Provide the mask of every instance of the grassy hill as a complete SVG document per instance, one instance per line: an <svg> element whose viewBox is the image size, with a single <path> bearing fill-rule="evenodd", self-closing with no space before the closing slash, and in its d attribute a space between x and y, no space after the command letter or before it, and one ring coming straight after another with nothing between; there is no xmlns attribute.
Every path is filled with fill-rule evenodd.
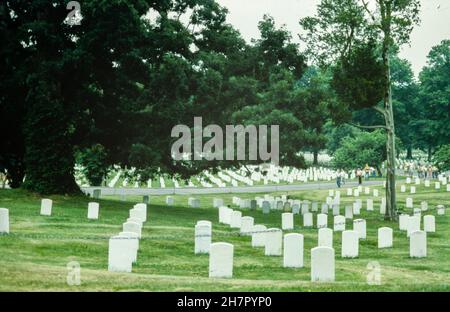
<svg viewBox="0 0 450 312"><path fill-rule="evenodd" d="M0 236L0 291L26 291L31 290L66 291L278 291L450 291L450 211L444 216L436 216L436 233L428 235L428 257L424 259L409 259L409 242L405 233L398 230L398 224L385 222L377 210L380 198L374 201L375 212L367 212L364 203L361 218L367 219L367 239L360 242L360 256L356 259L340 259L341 233L334 233L334 245L336 253L336 282L332 284L314 284L310 282L310 250L317 245L317 230L301 228L302 218L296 215L294 232L305 234L305 249L304 253L305 267L300 269L287 269L282 267L282 257L265 257L263 248L251 248L251 237L240 237L236 231L218 223L218 211L211 206L214 195L197 196L201 201L201 208L187 208L187 196L175 196L175 206L167 207L164 203L165 197L152 196L148 211L148 220L144 227L137 263L130 274L107 272L108 238L120 232L133 204L141 201L141 197L128 197L126 202L114 197L100 199L100 220L87 220L88 197L49 196L53 201L53 215L49 217L39 216L41 196L20 190L0 190L0 207L9 208L11 234ZM194 255L194 226L197 221L207 219L213 221L213 242L230 242L235 246L233 279L221 280L208 278L208 255ZM437 204L443 204L450 209L450 193L420 186L413 198L416 207L422 199L428 201L431 211L424 213L437 214L434 209ZM256 224L263 224L269 227L281 227L281 216L279 211L264 216L261 211L244 211L243 215L253 216ZM394 248L377 250L377 229L383 226L394 227ZM369 286L366 281L369 270L367 266L370 261L378 261L381 267L382 286ZM72 261L80 262L81 269L81 286L68 286L66 280L68 273L67 264ZM291 198L325 201L327 191L308 191L288 192ZM346 196L342 189L341 209L355 199ZM399 208L403 208L406 193L398 193ZM231 194L216 196L223 198L226 204L231 204ZM252 194L238 194L242 198L250 198L258 195ZM352 228L352 223L347 220L347 229ZM327 223L332 226L332 215Z"/></svg>

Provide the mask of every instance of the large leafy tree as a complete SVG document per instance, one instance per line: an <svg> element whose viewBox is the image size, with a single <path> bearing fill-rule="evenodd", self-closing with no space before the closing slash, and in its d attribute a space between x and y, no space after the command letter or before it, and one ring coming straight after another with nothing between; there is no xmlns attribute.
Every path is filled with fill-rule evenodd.
<svg viewBox="0 0 450 312"><path fill-rule="evenodd" d="M387 156L387 182L386 195L387 201L386 218L392 220L396 218L395 165L395 127L392 94L391 71L390 59L398 47L408 42L411 31L418 22L418 16L420 4L418 0L378 0L374 1L358 0L322 0L318 7L316 16L302 19L300 23L307 32L304 38L307 42L309 48L318 61L323 64L337 63L335 79L335 87L339 96L350 109L374 108L383 117L384 125L369 127L385 129L387 134L386 146Z"/></svg>
<svg viewBox="0 0 450 312"><path fill-rule="evenodd" d="M350 170L357 168L362 168L367 164L375 167L379 175L381 176L381 164L386 160L385 135L381 130L377 130L371 133L363 131L359 132L355 137L347 137L343 139L340 147L335 151L333 161L335 167Z"/></svg>
<svg viewBox="0 0 450 312"><path fill-rule="evenodd" d="M414 126L418 131L418 136L420 140L417 144L428 151L428 159L431 160L433 151L445 144L449 144L450 120L450 40L444 40L438 45L432 48L428 56L428 61L419 76L420 82L420 93L418 99L418 105L420 105L419 118L414 122Z"/></svg>

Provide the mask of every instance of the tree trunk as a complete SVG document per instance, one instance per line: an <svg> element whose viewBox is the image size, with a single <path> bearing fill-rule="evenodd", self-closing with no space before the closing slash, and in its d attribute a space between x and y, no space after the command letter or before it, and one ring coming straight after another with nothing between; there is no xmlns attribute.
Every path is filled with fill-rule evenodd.
<svg viewBox="0 0 450 312"><path fill-rule="evenodd" d="M391 79L389 56L391 43L391 11L391 3L381 1L381 10L383 30L384 34L382 50L382 54L385 78L384 95L384 113L387 131L387 140L386 147L387 151L386 174L386 211L385 220L395 220L397 215L396 202L396 195L395 182L396 178L395 167L395 158L396 154L395 149L395 131L394 116L392 104Z"/></svg>
<svg viewBox="0 0 450 312"><path fill-rule="evenodd" d="M406 158L410 160L412 159L412 148L413 147L409 146L407 148L407 154Z"/></svg>
<svg viewBox="0 0 450 312"><path fill-rule="evenodd" d="M375 167L377 171L379 177L382 177L382 172L379 166L377 164Z"/></svg>
<svg viewBox="0 0 450 312"><path fill-rule="evenodd" d="M313 165L318 165L318 150L314 150L313 153Z"/></svg>
<svg viewBox="0 0 450 312"><path fill-rule="evenodd" d="M430 146L428 146L427 153L427 158L428 162L431 162L432 160L432 147Z"/></svg>

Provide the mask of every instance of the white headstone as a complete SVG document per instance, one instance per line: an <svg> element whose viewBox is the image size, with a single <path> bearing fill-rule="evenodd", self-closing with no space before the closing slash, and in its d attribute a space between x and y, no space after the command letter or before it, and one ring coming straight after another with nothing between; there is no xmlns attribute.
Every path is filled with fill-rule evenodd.
<svg viewBox="0 0 450 312"><path fill-rule="evenodd" d="M88 202L88 219L98 219L99 215L99 203L94 202L90 202L89 204Z"/></svg>
<svg viewBox="0 0 450 312"><path fill-rule="evenodd" d="M416 185L420 185L421 181L420 183L420 178L415 178L415 183Z"/></svg>
<svg viewBox="0 0 450 312"><path fill-rule="evenodd" d="M442 205L438 205L437 208L437 214L440 215L445 215L445 207Z"/></svg>
<svg viewBox="0 0 450 312"><path fill-rule="evenodd" d="M332 207L333 211L333 215L336 216L336 215L340 215L340 206L338 205L333 205Z"/></svg>
<svg viewBox="0 0 450 312"><path fill-rule="evenodd" d="M386 213L386 197L382 197L381 200L380 209L380 213L381 215L385 215Z"/></svg>
<svg viewBox="0 0 450 312"><path fill-rule="evenodd" d="M229 208L225 206L220 206L219 209L219 223L225 224L229 224L230 223L225 221L229 221L231 220L226 220L227 216L228 213L229 215Z"/></svg>
<svg viewBox="0 0 450 312"><path fill-rule="evenodd" d="M234 248L232 244L221 242L211 244L210 248L209 263L209 278L232 278L233 270L233 256Z"/></svg>
<svg viewBox="0 0 450 312"><path fill-rule="evenodd" d="M40 214L43 215L47 216L51 216L52 212L52 200L50 199L42 199L41 202L41 209Z"/></svg>
<svg viewBox="0 0 450 312"><path fill-rule="evenodd" d="M427 211L428 209L428 203L426 201L422 201L421 204L421 210L423 211Z"/></svg>
<svg viewBox="0 0 450 312"><path fill-rule="evenodd" d="M292 213L295 214L300 214L300 205L298 204L293 204L292 207Z"/></svg>
<svg viewBox="0 0 450 312"><path fill-rule="evenodd" d="M410 257L415 258L422 258L427 256L427 241L426 232L418 230L410 234Z"/></svg>
<svg viewBox="0 0 450 312"><path fill-rule="evenodd" d="M351 188L347 188L347 196L352 196L353 194L353 192Z"/></svg>
<svg viewBox="0 0 450 312"><path fill-rule="evenodd" d="M367 199L367 210L369 211L373 211L373 199Z"/></svg>
<svg viewBox="0 0 450 312"><path fill-rule="evenodd" d="M357 219L353 221L353 230L357 232L358 232L360 240L361 239L366 239L366 220L362 219Z"/></svg>
<svg viewBox="0 0 450 312"><path fill-rule="evenodd" d="M424 184L426 188L427 187L430 187L430 180L425 180Z"/></svg>
<svg viewBox="0 0 450 312"><path fill-rule="evenodd" d="M0 233L4 233L8 234L9 232L9 210L5 208L0 208Z"/></svg>
<svg viewBox="0 0 450 312"><path fill-rule="evenodd" d="M309 203L303 203L301 206L301 213L302 215L309 212Z"/></svg>
<svg viewBox="0 0 450 312"><path fill-rule="evenodd" d="M373 192L373 197L378 197L379 196L379 192L378 189L374 189Z"/></svg>
<svg viewBox="0 0 450 312"><path fill-rule="evenodd" d="M212 239L212 229L210 225L203 223L197 223L195 226L195 246L194 250L195 254L204 254L209 252L210 246Z"/></svg>
<svg viewBox="0 0 450 312"><path fill-rule="evenodd" d="M171 196L167 196L166 199L166 205L170 206L174 205L174 198Z"/></svg>
<svg viewBox="0 0 450 312"><path fill-rule="evenodd" d="M141 237L142 229L141 224L134 222L127 222L123 224L123 232L133 232L137 234L140 239Z"/></svg>
<svg viewBox="0 0 450 312"><path fill-rule="evenodd" d="M406 192L406 186L405 185L401 185L401 191L402 193Z"/></svg>
<svg viewBox="0 0 450 312"><path fill-rule="evenodd" d="M408 238L413 232L420 231L420 228L421 218L417 216L409 216L408 220L407 233Z"/></svg>
<svg viewBox="0 0 450 312"><path fill-rule="evenodd" d="M328 228L320 228L318 231L318 246L323 246L333 248L333 230Z"/></svg>
<svg viewBox="0 0 450 312"><path fill-rule="evenodd" d="M449 192L450 192L450 184L447 184L446 187L446 191Z"/></svg>
<svg viewBox="0 0 450 312"><path fill-rule="evenodd" d="M334 190L330 189L328 192L330 197L333 197L334 195Z"/></svg>
<svg viewBox="0 0 450 312"><path fill-rule="evenodd" d="M316 247L311 250L311 282L335 282L335 253L333 248L327 247Z"/></svg>
<svg viewBox="0 0 450 312"><path fill-rule="evenodd" d="M120 232L118 236L128 240L129 243L128 246L130 250L126 252L130 255L132 264L137 262L137 255L139 248L139 239L137 234L132 232Z"/></svg>
<svg viewBox="0 0 450 312"><path fill-rule="evenodd" d="M231 218L230 227L233 228L239 228L240 230L241 224L242 213L241 211L233 210L232 215L231 213Z"/></svg>
<svg viewBox="0 0 450 312"><path fill-rule="evenodd" d="M263 201L262 206L262 210L263 214L268 214L270 213L271 205L270 207L270 202L268 201Z"/></svg>
<svg viewBox="0 0 450 312"><path fill-rule="evenodd" d="M328 223L327 225L328 216L325 214L318 214L317 217L317 226L319 229L322 228L327 228Z"/></svg>
<svg viewBox="0 0 450 312"><path fill-rule="evenodd" d="M365 187L364 190L365 195L369 195L370 193L370 188L369 187Z"/></svg>
<svg viewBox="0 0 450 312"><path fill-rule="evenodd" d="M253 231L254 222L254 218L252 217L246 216L241 218L241 222L240 233L242 235L248 235L250 236L252 231Z"/></svg>
<svg viewBox="0 0 450 312"><path fill-rule="evenodd" d="M413 211L413 215L421 217L421 212L422 212L421 208L414 208Z"/></svg>
<svg viewBox="0 0 450 312"><path fill-rule="evenodd" d="M223 199L219 198L213 198L213 207L216 208L220 207L224 205Z"/></svg>
<svg viewBox="0 0 450 312"><path fill-rule="evenodd" d="M399 229L403 231L407 231L408 227L409 217L409 215L405 214L401 214L399 217Z"/></svg>
<svg viewBox="0 0 450 312"><path fill-rule="evenodd" d="M407 176L406 181L407 184L411 184L411 179L412 178L408 177Z"/></svg>
<svg viewBox="0 0 450 312"><path fill-rule="evenodd" d="M129 213L130 218L132 218L140 220L140 223L144 223L146 220L145 211L142 209L136 208L134 208L130 210Z"/></svg>
<svg viewBox="0 0 450 312"><path fill-rule="evenodd" d="M327 214L328 212L328 205L325 203L324 202L321 206L321 213L323 214Z"/></svg>
<svg viewBox="0 0 450 312"><path fill-rule="evenodd" d="M346 205L345 208L345 218L348 219L353 219L353 206L351 205Z"/></svg>
<svg viewBox="0 0 450 312"><path fill-rule="evenodd" d="M441 186L440 187L440 182L435 182L435 189L438 190L439 190Z"/></svg>
<svg viewBox="0 0 450 312"><path fill-rule="evenodd" d="M334 231L345 231L345 222L346 220L344 216L334 216Z"/></svg>
<svg viewBox="0 0 450 312"><path fill-rule="evenodd" d="M360 192L359 189L355 189L353 193L354 197L359 197Z"/></svg>
<svg viewBox="0 0 450 312"><path fill-rule="evenodd" d="M293 213L282 213L282 229L285 230L292 230L294 227L294 222Z"/></svg>
<svg viewBox="0 0 450 312"><path fill-rule="evenodd" d="M361 206L359 202L355 201L353 204L353 214L356 215L360 215L360 212Z"/></svg>
<svg viewBox="0 0 450 312"><path fill-rule="evenodd" d="M265 231L267 230L266 226L257 224L253 227L252 242L252 247L265 247Z"/></svg>
<svg viewBox="0 0 450 312"><path fill-rule="evenodd" d="M342 258L354 258L358 257L359 253L359 236L358 232L354 231L343 231L342 234L342 247L341 254Z"/></svg>
<svg viewBox="0 0 450 312"><path fill-rule="evenodd" d="M407 197L406 200L406 208L413 208L413 199L411 197Z"/></svg>
<svg viewBox="0 0 450 312"><path fill-rule="evenodd" d="M387 227L383 227L378 229L378 248L389 248L393 247L393 232L392 228Z"/></svg>
<svg viewBox="0 0 450 312"><path fill-rule="evenodd" d="M304 238L302 234L292 233L284 235L284 241L283 264L284 267L297 268L303 268L303 256Z"/></svg>
<svg viewBox="0 0 450 312"><path fill-rule="evenodd" d="M266 238L265 249L265 255L268 256L281 256L282 254L282 231L279 229L275 228L271 228L266 231L265 240Z"/></svg>
<svg viewBox="0 0 450 312"><path fill-rule="evenodd" d="M416 187L415 186L411 186L410 188L410 192L411 194L415 194L416 192Z"/></svg>
<svg viewBox="0 0 450 312"><path fill-rule="evenodd" d="M435 224L435 217L432 215L428 215L424 216L424 231L426 232L430 232L434 233L436 231Z"/></svg>
<svg viewBox="0 0 450 312"><path fill-rule="evenodd" d="M124 237L119 236L115 236L109 239L108 258L108 271L115 272L125 272L130 273L132 270L132 265L133 257L131 253L133 244L132 241Z"/></svg>
<svg viewBox="0 0 450 312"><path fill-rule="evenodd" d="M318 212L318 203L316 202L312 202L311 211L314 212Z"/></svg>
<svg viewBox="0 0 450 312"><path fill-rule="evenodd" d="M313 227L313 214L311 213L305 213L303 216L303 226L306 227Z"/></svg>

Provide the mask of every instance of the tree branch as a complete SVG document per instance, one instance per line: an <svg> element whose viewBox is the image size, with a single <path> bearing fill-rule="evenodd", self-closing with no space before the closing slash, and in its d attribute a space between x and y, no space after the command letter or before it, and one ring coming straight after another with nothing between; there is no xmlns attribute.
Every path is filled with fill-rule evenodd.
<svg viewBox="0 0 450 312"><path fill-rule="evenodd" d="M374 106L371 108L378 112L382 114L384 117L385 115L385 110L384 110L381 108L377 106Z"/></svg>
<svg viewBox="0 0 450 312"><path fill-rule="evenodd" d="M361 1L363 5L365 10L369 16L372 20L375 26L381 29L381 25L378 23L377 22L375 17L371 11L369 10L368 5L365 0L361 0Z"/></svg>
<svg viewBox="0 0 450 312"><path fill-rule="evenodd" d="M359 128L366 129L383 129L387 130L388 128L386 126L382 125L368 126L364 126L352 123L348 123L351 125Z"/></svg>

